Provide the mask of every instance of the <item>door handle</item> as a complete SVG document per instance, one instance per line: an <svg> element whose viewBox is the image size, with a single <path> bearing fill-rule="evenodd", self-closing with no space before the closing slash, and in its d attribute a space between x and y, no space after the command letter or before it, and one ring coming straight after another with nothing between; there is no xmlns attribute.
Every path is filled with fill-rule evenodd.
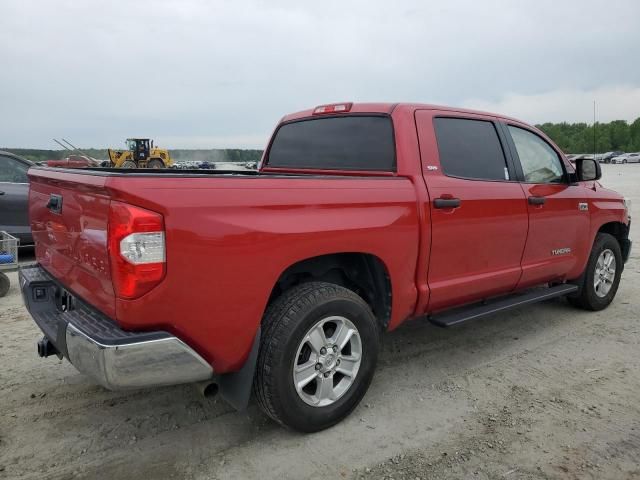
<svg viewBox="0 0 640 480"><path fill-rule="evenodd" d="M457 198L438 198L434 200L434 207L440 209L451 208L455 208L460 207L461 201Z"/></svg>
<svg viewBox="0 0 640 480"><path fill-rule="evenodd" d="M5 195L5 192L4 191L0 191L0 196Z"/></svg>
<svg viewBox="0 0 640 480"><path fill-rule="evenodd" d="M546 200L545 197L535 196L529 196L528 199L529 204L534 205L542 205L544 204Z"/></svg>

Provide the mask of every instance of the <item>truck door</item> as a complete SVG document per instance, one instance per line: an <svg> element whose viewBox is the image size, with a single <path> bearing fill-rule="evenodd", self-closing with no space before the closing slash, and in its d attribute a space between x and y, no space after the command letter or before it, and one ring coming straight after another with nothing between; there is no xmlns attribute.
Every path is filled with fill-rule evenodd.
<svg viewBox="0 0 640 480"><path fill-rule="evenodd" d="M29 187L27 173L28 165L11 157L0 155L0 230L5 230L9 233L20 238L21 242L26 243L31 243L31 238L27 204Z"/></svg>
<svg viewBox="0 0 640 480"><path fill-rule="evenodd" d="M430 292L427 310L431 312L508 292L515 288L521 275L521 260L527 236L527 205L523 190L515 177L515 169L510 157L504 133L493 117L432 110L417 110L416 117L423 173L430 197L431 223L430 227L431 245L427 280Z"/></svg>
<svg viewBox="0 0 640 480"><path fill-rule="evenodd" d="M545 282L565 280L565 276L576 269L581 270L581 258L583 262L590 250L589 239L590 219L589 215L587 193L583 185L571 182L560 154L552 145L534 131L519 125L507 123L504 128L513 156L515 165L522 182L522 188L527 198L529 218L529 233L522 261L523 274L518 287L525 287Z"/></svg>

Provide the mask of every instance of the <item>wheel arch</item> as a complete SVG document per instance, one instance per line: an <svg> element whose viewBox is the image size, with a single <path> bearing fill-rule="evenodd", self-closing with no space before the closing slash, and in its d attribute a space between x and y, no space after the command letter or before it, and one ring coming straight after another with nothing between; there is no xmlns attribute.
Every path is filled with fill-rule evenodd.
<svg viewBox="0 0 640 480"><path fill-rule="evenodd" d="M611 221L600 226L596 233L606 233L612 235L619 243L623 259L623 264L626 263L629 256L631 245L629 238L629 225L618 221Z"/></svg>
<svg viewBox="0 0 640 480"><path fill-rule="evenodd" d="M381 258L375 255L361 252L341 252L321 255L300 260L286 268L279 276L273 287L267 303L267 307L284 292L293 286L311 281L323 281L340 285L353 291L364 299L371 308L381 328L385 331L391 319L392 307L392 283L388 268Z"/></svg>
<svg viewBox="0 0 640 480"><path fill-rule="evenodd" d="M606 233L610 234L616 238L621 245L624 240L628 239L629 227L625 224L616 220L611 222L605 223L598 228L597 233Z"/></svg>

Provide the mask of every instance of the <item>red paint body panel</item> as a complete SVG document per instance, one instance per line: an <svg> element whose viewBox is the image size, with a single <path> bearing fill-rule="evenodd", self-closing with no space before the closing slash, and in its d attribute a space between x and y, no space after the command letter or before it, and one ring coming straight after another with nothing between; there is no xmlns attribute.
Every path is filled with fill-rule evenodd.
<svg viewBox="0 0 640 480"><path fill-rule="evenodd" d="M83 168L87 167L92 166L88 160L82 157L70 157L65 159L57 160L47 160L46 162L47 166L51 167L70 168Z"/></svg>
<svg viewBox="0 0 640 480"><path fill-rule="evenodd" d="M29 208L31 225L38 262L69 289L111 317L115 317L115 299L111 279L110 266L107 251L107 227L110 197L105 187L105 177L78 175L64 171L52 171L32 170L29 173L30 179ZM63 196L63 215L53 213L46 206L51 193Z"/></svg>
<svg viewBox="0 0 640 480"><path fill-rule="evenodd" d="M523 288L551 280L561 281L579 276L584 268L583 259L588 258L593 241L589 236L590 226L590 218L589 211L579 211L578 203L587 201L587 189L582 185L522 184L526 196L537 196L546 198L544 205L528 205L529 215L529 231L526 246L522 260L523 274L518 286ZM550 255L551 250L569 248L571 253L560 255Z"/></svg>
<svg viewBox="0 0 640 480"><path fill-rule="evenodd" d="M198 351L220 373L237 370L246 359L274 285L281 274L294 263L330 253L359 252L377 256L387 268L392 288L391 330L407 319L531 285L561 279L576 279L581 273L598 229L606 222L629 222L620 196L596 184L546 186L458 179L444 176L440 165L432 118L440 114L514 122L495 115L426 105L398 104L354 104L348 114L379 113L390 114L394 128L397 166L395 173L292 170L264 168L258 176L241 176L179 173L175 175L77 172L37 168L30 171L31 182L30 209L38 261L72 291L116 320L126 330L169 330ZM166 274L163 282L135 301L118 299L113 295L106 247L108 206L111 199L131 204L163 214L166 239ZM463 200L460 209L433 209L432 200L450 195ZM44 208L51 192L64 196L64 211L58 216ZM533 193L549 199L541 210L528 205L526 197ZM572 255L552 259L551 248L572 247ZM312 116L312 109L283 117L288 121ZM589 202L589 212L579 212L578 202Z"/></svg>
<svg viewBox="0 0 640 480"><path fill-rule="evenodd" d="M451 112L438 110L418 110L415 114L422 156L423 168L431 198L457 198L461 200L460 208L431 209L431 246L428 281L432 296L428 305L429 311L435 311L510 291L515 288L521 274L521 259L527 236L528 217L525 197L518 182L501 182L463 179L444 175L440 161L433 126L433 117ZM494 120L483 115L472 114L464 117L482 120Z"/></svg>

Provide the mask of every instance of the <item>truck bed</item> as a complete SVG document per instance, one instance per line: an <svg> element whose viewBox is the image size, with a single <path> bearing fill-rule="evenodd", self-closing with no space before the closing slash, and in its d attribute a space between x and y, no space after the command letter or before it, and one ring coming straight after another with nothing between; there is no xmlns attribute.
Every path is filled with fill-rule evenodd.
<svg viewBox="0 0 640 480"><path fill-rule="evenodd" d="M416 301L415 274L420 232L415 189L411 179L398 176L321 175L245 172L146 170L127 170L92 168L77 170L39 167L29 171L31 181L30 208L38 262L71 292L118 323L122 328L133 331L164 330L183 338L220 372L235 369L244 361L273 286L287 267L307 258L340 252L364 252L380 258L401 288L394 292L393 321L410 316ZM163 216L166 242L166 276L159 285L142 297L131 300L116 297L113 289L107 245L107 221L109 205L114 200L157 212ZM63 198L61 214L52 212L46 206L52 194ZM398 253L396 245L405 245Z"/></svg>

